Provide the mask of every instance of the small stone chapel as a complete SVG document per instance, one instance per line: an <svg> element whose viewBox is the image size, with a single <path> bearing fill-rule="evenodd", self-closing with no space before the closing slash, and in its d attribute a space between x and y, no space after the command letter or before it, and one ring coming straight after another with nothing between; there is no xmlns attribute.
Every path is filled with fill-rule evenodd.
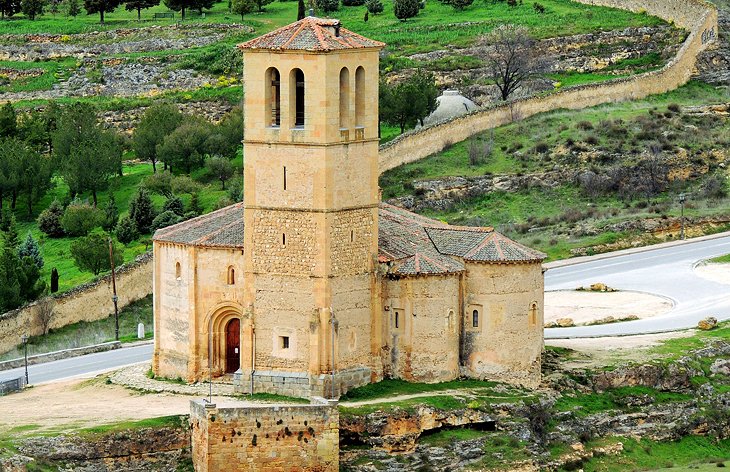
<svg viewBox="0 0 730 472"><path fill-rule="evenodd" d="M154 374L194 382L229 374L239 392L265 392L304 397L313 396L336 397L355 387L388 378L436 383L463 377L501 381L532 387L539 385L543 340L543 254L511 240L489 227L449 226L380 201L378 182L378 103L379 53L385 45L342 28L338 20L308 17L240 45L244 65L244 202L157 231L154 237Z"/></svg>

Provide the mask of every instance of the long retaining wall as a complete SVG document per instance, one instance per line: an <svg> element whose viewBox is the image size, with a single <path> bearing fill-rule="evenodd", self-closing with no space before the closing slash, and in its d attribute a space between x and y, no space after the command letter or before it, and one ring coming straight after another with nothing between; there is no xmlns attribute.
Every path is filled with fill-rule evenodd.
<svg viewBox="0 0 730 472"><path fill-rule="evenodd" d="M110 316L114 311L111 275L107 275L97 280L77 287L55 297L54 315L49 328L57 328L81 321L95 321ZM131 303L152 293L152 253L150 252L139 257L133 262L120 266L117 271L116 281L118 297L118 305L120 309ZM5 352L20 344L20 335L25 334L32 336L42 334L42 328L37 318L36 302L23 307L0 315L0 352Z"/></svg>
<svg viewBox="0 0 730 472"><path fill-rule="evenodd" d="M687 29L690 33L675 57L661 69L626 78L622 78L600 83L572 87L544 96L519 99L477 110L469 114L407 133L380 147L379 160L380 173L407 163L417 161L442 150L447 144L462 141L477 133L529 117L536 114L562 108L579 109L610 102L639 99L651 95L670 91L686 83L692 75L698 55L709 43L714 41L718 34L718 13L715 6L703 0L575 0L582 3L616 8L638 12L645 12Z"/></svg>

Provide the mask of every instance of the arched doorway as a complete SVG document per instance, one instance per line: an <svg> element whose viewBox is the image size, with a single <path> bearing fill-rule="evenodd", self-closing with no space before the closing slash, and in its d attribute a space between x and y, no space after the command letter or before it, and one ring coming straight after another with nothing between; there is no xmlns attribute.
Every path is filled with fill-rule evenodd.
<svg viewBox="0 0 730 472"><path fill-rule="evenodd" d="M225 373L235 373L240 367L240 320L237 318L233 318L227 323L225 331L226 346L225 350L226 354L225 369Z"/></svg>

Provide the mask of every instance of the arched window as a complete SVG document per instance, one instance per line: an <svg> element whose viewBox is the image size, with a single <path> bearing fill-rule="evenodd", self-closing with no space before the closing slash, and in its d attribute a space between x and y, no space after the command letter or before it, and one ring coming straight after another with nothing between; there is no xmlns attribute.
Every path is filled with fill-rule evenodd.
<svg viewBox="0 0 730 472"><path fill-rule="evenodd" d="M281 99L280 74L278 70L274 67L267 69L265 77L266 89L266 118L265 118L269 126L276 127L280 127L281 111L280 105Z"/></svg>
<svg viewBox="0 0 730 472"><path fill-rule="evenodd" d="M479 327L479 314L478 310L474 309L472 313L472 327L475 328Z"/></svg>
<svg viewBox="0 0 730 472"><path fill-rule="evenodd" d="M304 75L301 69L296 68L291 71L290 76L290 96L291 116L293 120L293 127L298 128L304 127L305 123L305 82Z"/></svg>
<svg viewBox="0 0 730 472"><path fill-rule="evenodd" d="M231 265L228 269L227 276L227 281L228 285L234 285L235 283L235 270Z"/></svg>
<svg viewBox="0 0 730 472"><path fill-rule="evenodd" d="M365 96L366 98L365 73L364 68L361 66L357 68L355 75L355 126L361 127L365 125Z"/></svg>
<svg viewBox="0 0 730 472"><path fill-rule="evenodd" d="M532 326L536 326L537 324L538 312L538 307L537 302L533 302L530 306L529 315L529 325Z"/></svg>
<svg viewBox="0 0 730 472"><path fill-rule="evenodd" d="M453 333L454 331L454 312L453 310L449 310L447 317L447 332L449 333Z"/></svg>
<svg viewBox="0 0 730 472"><path fill-rule="evenodd" d="M181 279L181 266L180 262L176 262L175 271L176 275L176 279L179 280Z"/></svg>
<svg viewBox="0 0 730 472"><path fill-rule="evenodd" d="M349 71L346 67L341 69L340 73L339 82L340 89L339 90L339 105L340 127L342 129L347 129L350 125L350 80Z"/></svg>

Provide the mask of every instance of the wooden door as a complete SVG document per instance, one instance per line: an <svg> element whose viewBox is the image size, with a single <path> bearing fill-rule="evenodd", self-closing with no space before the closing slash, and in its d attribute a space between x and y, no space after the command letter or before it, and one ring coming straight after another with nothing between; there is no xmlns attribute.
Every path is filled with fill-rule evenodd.
<svg viewBox="0 0 730 472"><path fill-rule="evenodd" d="M232 373L238 370L240 366L240 322L238 318L230 320L226 327L226 354L225 373Z"/></svg>

